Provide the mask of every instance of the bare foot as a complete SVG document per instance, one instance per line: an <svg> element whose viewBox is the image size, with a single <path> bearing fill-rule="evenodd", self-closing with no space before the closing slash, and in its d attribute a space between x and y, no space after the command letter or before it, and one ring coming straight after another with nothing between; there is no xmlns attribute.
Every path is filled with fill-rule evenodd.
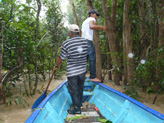
<svg viewBox="0 0 164 123"><path fill-rule="evenodd" d="M97 78L93 78L95 79L89 79L92 81L101 82L101 80Z"/></svg>

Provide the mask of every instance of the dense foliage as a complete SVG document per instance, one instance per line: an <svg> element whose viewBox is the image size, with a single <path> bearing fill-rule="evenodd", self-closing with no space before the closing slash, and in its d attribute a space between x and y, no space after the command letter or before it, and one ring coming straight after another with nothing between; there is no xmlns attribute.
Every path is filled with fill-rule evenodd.
<svg viewBox="0 0 164 123"><path fill-rule="evenodd" d="M37 56L37 71L40 76L39 81L46 78L47 73L51 74L50 73L53 68L56 59L59 53L61 44L67 37L67 31L63 25L63 21L62 20L63 16L59 6L59 1L41 1L41 10L42 10L40 14L39 19L38 33L36 34L37 16L38 9L36 1L27 0L21 3L19 0L2 0L1 4L1 25L3 29L3 42L0 43L3 47L2 53L3 51L3 77L9 73L7 72L14 71L8 78L5 82L6 89L6 95L9 96L11 95L9 88L17 86L14 84L21 82L22 84L22 77L23 79L24 87L22 86L20 87L25 89L26 95L31 96L33 93L33 88L35 81L35 74L36 70L35 61ZM19 69L15 69L21 64L23 64ZM6 104L11 104L12 100L8 100L10 101ZM65 68L65 62L63 62L63 68ZM58 71L57 74L58 76L61 71ZM37 37L37 39L34 38ZM44 90L44 88L41 89ZM2 36L2 31L1 34ZM15 100L17 99L12 99Z"/></svg>
<svg viewBox="0 0 164 123"><path fill-rule="evenodd" d="M67 30L64 26L64 17L68 20L70 24L75 23L71 8L69 4L67 13L63 14L60 7L63 3L59 0L41 0L41 9L42 11L39 16L39 23L37 23L37 15L38 10L37 1L27 0L23 3L18 0L2 0L0 3L0 18L1 30L0 34L3 39L3 42L1 42L2 49L1 51L3 55L2 59L3 67L3 78L10 71L15 70L9 77L5 82L6 89L7 95L10 95L9 91L11 86L15 86L16 82L22 82L22 77L27 79L23 82L26 91L26 95L32 95L34 87L36 70L38 72L40 81L41 79L45 80L48 72L49 74L55 64L55 60L59 53L61 44L64 40L68 38ZM164 70L163 66L164 62L164 55L163 46L158 46L159 39L158 36L159 35L158 28L158 10L157 12L158 7L156 2L152 0L148 1L142 1L144 6L143 7L144 19L141 19L139 9L140 5L139 1L135 0L130 2L129 19L131 28L133 56L132 58L134 61L134 66L133 70L135 71L133 81L128 83L125 88L127 93L134 98L137 94L135 90L137 86L140 87L147 92L156 92L163 89L164 81ZM102 60L102 68L106 69L108 65L107 62L107 55L115 55L119 54L119 58L120 62L121 68L115 72L121 73L123 68L123 25L123 17L124 1L120 0L117 0L116 18L116 25L115 23L118 45L119 53L110 52L107 48L105 33L99 30L99 36L101 48ZM77 15L80 28L83 21L88 17L87 10L86 1L82 0L74 0ZM93 8L98 11L101 15L96 23L100 25L104 25L104 15L101 0L94 0L93 4ZM112 0L107 0L109 12L109 16L111 16L112 10ZM65 63L64 61L60 69L65 69ZM37 35L36 33L37 24L39 24L38 29ZM61 70L57 71L57 75L60 75ZM143 30L141 30L141 26L144 26ZM13 69L18 66L19 69ZM35 67L37 62L37 68ZM40 90L44 90L44 86L43 88ZM21 62L23 64L21 67ZM111 65L113 64L111 61Z"/></svg>

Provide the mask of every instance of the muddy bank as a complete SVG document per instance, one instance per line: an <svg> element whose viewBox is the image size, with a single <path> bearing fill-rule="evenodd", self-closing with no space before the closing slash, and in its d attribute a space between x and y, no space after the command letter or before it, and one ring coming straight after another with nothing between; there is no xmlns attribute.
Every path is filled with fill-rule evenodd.
<svg viewBox="0 0 164 123"><path fill-rule="evenodd" d="M27 98L23 98L29 103L29 107L22 108L13 103L12 106L10 106L0 105L0 123L24 123L25 121L30 115L32 113L31 108L31 107L36 99L40 96L40 94L36 94L35 96ZM48 90L52 91L54 89L67 78L66 77L65 75L63 76L62 77L58 79L54 79L52 80ZM48 83L48 80L47 80L39 83L38 82L38 87L36 88L40 89L43 84L46 87ZM13 88L12 91L12 93L17 94L19 94L19 89Z"/></svg>
<svg viewBox="0 0 164 123"><path fill-rule="evenodd" d="M0 105L0 123L24 123L26 119L27 119L32 112L31 109L31 107L36 99L40 96L40 94L36 94L32 99L32 97L28 98L25 98L27 102L28 102L30 106L25 108L22 108L14 104L11 106L6 107L5 105ZM159 95L156 101L156 104L153 105L153 100L155 96L155 94L144 94L140 89L138 93L139 97L138 100L142 103L155 110L163 114L164 114L164 93L163 95ZM53 79L49 87L49 91L50 89L51 91L55 88L66 79L66 77L65 75L58 79ZM106 81L104 84L112 88L121 92L125 91L121 88L121 86L114 85L114 82L110 82ZM42 85L47 86L48 82L48 80L39 83L38 88L39 89L40 89ZM12 93L17 94L19 94L19 89L16 89L14 88Z"/></svg>

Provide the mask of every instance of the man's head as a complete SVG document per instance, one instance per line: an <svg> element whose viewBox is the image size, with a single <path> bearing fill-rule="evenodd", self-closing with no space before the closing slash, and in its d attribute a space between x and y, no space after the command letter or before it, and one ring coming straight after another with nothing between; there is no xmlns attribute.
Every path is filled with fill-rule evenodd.
<svg viewBox="0 0 164 123"><path fill-rule="evenodd" d="M88 13L89 17L94 17L96 20L99 15L100 17L100 15L97 11L93 10L92 10Z"/></svg>
<svg viewBox="0 0 164 123"><path fill-rule="evenodd" d="M79 25L73 24L71 26L70 24L69 31L69 36L71 37L75 35L79 35L80 32L80 28L77 26Z"/></svg>

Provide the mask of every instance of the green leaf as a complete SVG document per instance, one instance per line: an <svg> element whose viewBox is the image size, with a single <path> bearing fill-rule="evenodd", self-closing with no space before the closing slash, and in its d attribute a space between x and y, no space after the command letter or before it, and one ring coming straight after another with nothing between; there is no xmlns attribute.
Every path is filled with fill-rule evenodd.
<svg viewBox="0 0 164 123"><path fill-rule="evenodd" d="M148 93L153 90L152 89L151 87L147 87L146 90L147 94Z"/></svg>
<svg viewBox="0 0 164 123"><path fill-rule="evenodd" d="M113 122L106 119L99 117L98 116L97 120L102 123L111 123Z"/></svg>
<svg viewBox="0 0 164 123"><path fill-rule="evenodd" d="M11 50L11 56L14 56L14 52L15 51Z"/></svg>

